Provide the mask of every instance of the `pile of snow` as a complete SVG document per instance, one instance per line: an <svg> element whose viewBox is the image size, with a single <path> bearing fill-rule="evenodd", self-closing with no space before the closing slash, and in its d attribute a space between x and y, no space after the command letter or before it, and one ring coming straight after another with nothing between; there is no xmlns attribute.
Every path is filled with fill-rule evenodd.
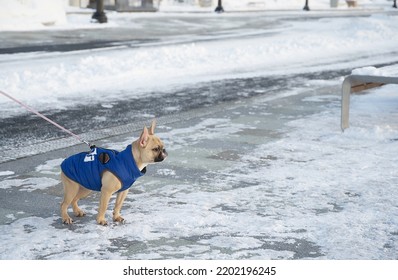
<svg viewBox="0 0 398 280"><path fill-rule="evenodd" d="M6 0L0 0L0 29L21 29L19 30L30 29L36 27L58 24L62 24L66 23L66 19L65 4L64 0L12 0L14 1Z"/></svg>
<svg viewBox="0 0 398 280"><path fill-rule="evenodd" d="M366 66L368 67L357 68L352 70L352 75L363 75L380 76L389 76L386 72L385 70L371 66Z"/></svg>

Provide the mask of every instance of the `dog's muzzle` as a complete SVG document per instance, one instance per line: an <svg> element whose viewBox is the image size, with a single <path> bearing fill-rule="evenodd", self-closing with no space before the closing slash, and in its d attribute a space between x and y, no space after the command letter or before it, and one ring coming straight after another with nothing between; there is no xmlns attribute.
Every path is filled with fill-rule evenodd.
<svg viewBox="0 0 398 280"><path fill-rule="evenodd" d="M155 162L162 162L168 155L167 151L164 149L162 150L161 150L158 156L158 157L155 158Z"/></svg>

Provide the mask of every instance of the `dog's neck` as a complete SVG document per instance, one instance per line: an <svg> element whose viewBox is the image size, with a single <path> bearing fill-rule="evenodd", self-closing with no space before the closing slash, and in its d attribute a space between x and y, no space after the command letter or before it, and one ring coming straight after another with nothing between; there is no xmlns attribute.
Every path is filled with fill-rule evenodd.
<svg viewBox="0 0 398 280"><path fill-rule="evenodd" d="M139 145L140 145L138 140L132 143L132 154L136 164L139 170L141 171L148 165L147 163L143 163L141 156L141 151L140 153Z"/></svg>

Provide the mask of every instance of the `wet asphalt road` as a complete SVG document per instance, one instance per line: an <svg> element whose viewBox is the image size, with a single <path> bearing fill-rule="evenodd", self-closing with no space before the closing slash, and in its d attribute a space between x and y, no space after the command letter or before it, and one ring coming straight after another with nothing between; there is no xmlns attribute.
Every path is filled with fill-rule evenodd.
<svg viewBox="0 0 398 280"><path fill-rule="evenodd" d="M110 128L129 123L144 122L153 117L158 118L213 106L227 102L233 102L250 98L264 96L269 96L298 85L303 84L307 81L320 79L329 80L345 76L350 74L351 69L342 69L338 71L326 71L314 73L305 73L293 76L289 75L283 76L241 78L207 82L163 91L149 92L145 97L133 98L126 100L109 100L111 108L100 103L92 103L62 110L47 111L41 112L46 116L77 134L86 133L96 129ZM68 136L66 133L32 113L28 112L26 114L3 118L0 124L0 132L3 136L0 140L0 145L6 150L13 150L26 145L28 139L29 145Z"/></svg>
<svg viewBox="0 0 398 280"><path fill-rule="evenodd" d="M128 100L109 100L113 108L107 108L100 103L93 103L63 110L41 112L46 116L77 134L100 128L109 128L127 123L147 120L148 116L159 117L167 116L192 110L216 105L225 102L231 102L263 95L271 95L297 85L299 81L314 79L331 79L349 74L350 70L346 70L316 73L311 73L293 76L265 77L257 77L214 81L162 92L149 92L145 98L132 98ZM0 125L0 132L3 136L0 140L0 145L7 150L20 147L26 144L26 138L32 144L66 136L65 133L32 113L28 113L3 119Z"/></svg>

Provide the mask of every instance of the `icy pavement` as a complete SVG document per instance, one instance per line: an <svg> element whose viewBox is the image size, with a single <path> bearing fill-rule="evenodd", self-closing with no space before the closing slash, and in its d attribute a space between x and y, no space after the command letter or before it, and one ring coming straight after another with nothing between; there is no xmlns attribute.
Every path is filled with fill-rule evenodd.
<svg viewBox="0 0 398 280"><path fill-rule="evenodd" d="M0 259L11 259L248 259L397 259L398 227L397 150L398 128L396 121L398 114L398 87L390 86L372 90L369 95L352 96L351 127L343 134L339 127L340 105L340 82L314 81L305 87L290 89L273 96L256 97L206 108L188 115L174 116L174 120L160 119L158 134L163 138L169 152L168 161L149 168L148 173L133 186L122 211L127 223L123 225L113 224L107 227L96 225L95 218L99 196L95 195L83 201L81 206L88 214L71 226L62 225L58 211L63 191L58 178L60 163L63 157L85 147L59 150L1 165L0 210ZM97 144L118 149L122 148L138 135L138 130L133 135L110 138Z"/></svg>

